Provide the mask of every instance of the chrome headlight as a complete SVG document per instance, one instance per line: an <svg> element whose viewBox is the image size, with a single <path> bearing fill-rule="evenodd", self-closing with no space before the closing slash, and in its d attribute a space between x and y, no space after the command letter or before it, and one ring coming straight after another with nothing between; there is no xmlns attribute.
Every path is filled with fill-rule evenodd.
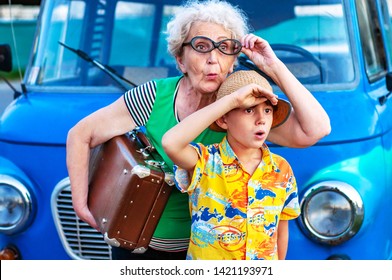
<svg viewBox="0 0 392 280"><path fill-rule="evenodd" d="M4 233L9 235L14 234L20 232L25 229L27 225L31 222L32 216L32 209L33 205L30 193L26 187L22 182L15 178L7 175L0 175L0 233Z"/></svg>
<svg viewBox="0 0 392 280"><path fill-rule="evenodd" d="M364 216L363 202L357 191L350 185L346 183L338 181L325 181L310 187L306 192L301 202L301 209L302 213L299 220L301 228L309 237L318 242L330 245L337 245L353 237L359 230L362 224Z"/></svg>

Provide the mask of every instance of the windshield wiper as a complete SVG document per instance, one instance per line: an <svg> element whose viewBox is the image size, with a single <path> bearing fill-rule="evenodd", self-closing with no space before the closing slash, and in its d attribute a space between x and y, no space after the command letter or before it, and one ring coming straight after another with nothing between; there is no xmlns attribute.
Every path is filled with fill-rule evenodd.
<svg viewBox="0 0 392 280"><path fill-rule="evenodd" d="M66 48L67 49L73 52L86 61L91 63L103 71L116 81L119 85L125 89L123 90L128 90L127 86L123 84L124 83L120 81L124 81L131 85L135 87L137 87L137 85L124 77L118 74L114 69L107 65L104 65L98 61L90 57L88 54L81 50L77 49L75 49L59 41L59 44Z"/></svg>

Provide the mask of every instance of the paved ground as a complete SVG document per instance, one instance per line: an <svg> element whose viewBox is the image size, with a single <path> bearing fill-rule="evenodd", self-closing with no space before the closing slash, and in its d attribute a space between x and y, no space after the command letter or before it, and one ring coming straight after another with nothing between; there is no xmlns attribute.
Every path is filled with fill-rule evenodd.
<svg viewBox="0 0 392 280"><path fill-rule="evenodd" d="M13 91L0 77L0 115L2 114L5 108L13 99ZM11 81L12 85L19 91L21 91L20 86L20 82L16 81Z"/></svg>

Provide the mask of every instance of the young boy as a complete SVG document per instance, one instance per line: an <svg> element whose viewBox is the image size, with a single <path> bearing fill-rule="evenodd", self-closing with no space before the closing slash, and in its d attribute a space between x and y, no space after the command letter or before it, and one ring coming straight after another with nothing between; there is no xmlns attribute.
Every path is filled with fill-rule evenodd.
<svg viewBox="0 0 392 280"><path fill-rule="evenodd" d="M192 218L191 239L186 259L231 259L264 259L268 260L285 259L288 243L288 220L296 218L300 213L295 179L291 167L284 158L270 152L265 142L270 129L280 125L287 119L291 109L290 104L274 95L268 82L255 71L237 71L229 76L221 86L217 94L217 101L187 117L165 134L162 140L162 144L168 156L173 160L177 187L183 192L188 192ZM215 130L227 130L227 134L221 143L205 146L199 143L191 143L196 136L209 127Z"/></svg>

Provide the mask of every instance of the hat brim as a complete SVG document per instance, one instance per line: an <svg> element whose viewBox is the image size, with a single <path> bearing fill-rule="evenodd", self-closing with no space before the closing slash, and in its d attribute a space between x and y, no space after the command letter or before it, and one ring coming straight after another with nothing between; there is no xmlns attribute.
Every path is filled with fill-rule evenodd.
<svg viewBox="0 0 392 280"><path fill-rule="evenodd" d="M290 103L284 99L278 98L278 104L275 106L273 116L273 121L271 127L271 129L275 128L283 124L289 117L291 113L292 107Z"/></svg>
<svg viewBox="0 0 392 280"><path fill-rule="evenodd" d="M283 124L289 117L291 113L292 108L291 104L287 101L279 98L278 100L278 104L274 106L273 119L272 126L271 124L271 129L275 128ZM222 128L215 122L208 127L212 130L219 132L225 132L226 130Z"/></svg>

